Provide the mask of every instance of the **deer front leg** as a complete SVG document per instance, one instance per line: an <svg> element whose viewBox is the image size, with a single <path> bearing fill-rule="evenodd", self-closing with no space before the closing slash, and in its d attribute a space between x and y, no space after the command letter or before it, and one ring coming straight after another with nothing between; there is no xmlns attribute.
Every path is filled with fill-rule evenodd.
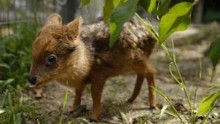
<svg viewBox="0 0 220 124"><path fill-rule="evenodd" d="M93 81L92 80L91 88L93 103L92 113L91 114L90 119L95 120L95 121L98 120L98 119L100 115L102 110L101 99L102 92L105 81L105 79L97 79Z"/></svg>
<svg viewBox="0 0 220 124"><path fill-rule="evenodd" d="M85 88L85 84L82 84L82 85L75 88L75 96L73 106L72 112L76 112L76 111L80 106L81 102L81 98L84 88Z"/></svg>

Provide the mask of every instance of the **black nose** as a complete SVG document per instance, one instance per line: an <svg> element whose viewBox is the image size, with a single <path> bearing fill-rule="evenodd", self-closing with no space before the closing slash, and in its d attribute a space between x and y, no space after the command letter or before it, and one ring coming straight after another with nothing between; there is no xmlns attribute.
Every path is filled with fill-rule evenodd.
<svg viewBox="0 0 220 124"><path fill-rule="evenodd" d="M37 78L35 75L29 75L28 78L28 82L33 85L36 84Z"/></svg>

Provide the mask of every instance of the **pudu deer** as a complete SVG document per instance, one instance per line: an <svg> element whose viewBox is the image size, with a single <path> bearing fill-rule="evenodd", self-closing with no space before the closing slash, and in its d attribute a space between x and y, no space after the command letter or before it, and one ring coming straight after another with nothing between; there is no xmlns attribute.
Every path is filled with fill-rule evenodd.
<svg viewBox="0 0 220 124"><path fill-rule="evenodd" d="M155 83L155 78L154 80L155 71L150 61L150 56L154 48L156 41L137 21L133 20L125 23L119 38L112 48L108 47L110 34L109 33L108 24L102 21L88 25L82 25L83 20L80 16L66 25L62 25L62 18L57 14L51 14L46 20L45 24L39 31L35 40L32 45L32 64L28 80L32 88L38 88L47 83L53 80L57 81L61 84L75 89L75 97L72 110L75 111L80 106L82 93L85 86L89 81L91 84L91 91L93 102L92 110L90 118L94 120L97 120L102 111L101 96L105 82L108 78L132 71L137 73L136 83L132 94L128 101L133 102L140 92L141 87L145 78L147 78L149 90L149 100L150 108L156 108Z"/></svg>

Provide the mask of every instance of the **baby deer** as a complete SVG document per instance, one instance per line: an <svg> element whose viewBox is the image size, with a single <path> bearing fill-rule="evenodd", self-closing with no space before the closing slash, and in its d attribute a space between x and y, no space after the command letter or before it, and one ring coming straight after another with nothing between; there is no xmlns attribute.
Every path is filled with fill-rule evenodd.
<svg viewBox="0 0 220 124"><path fill-rule="evenodd" d="M75 88L75 97L72 110L75 111L80 105L82 93L87 82L91 82L91 92L93 101L93 105L90 119L97 120L102 110L101 99L102 91L106 80L110 77L119 75L131 71L137 72L137 78L133 93L128 100L129 102L133 102L140 92L141 87L145 78L147 78L149 90L149 98L150 108L156 108L155 81L154 77L155 71L150 62L149 57L153 50L156 42L140 24L134 20L125 23L122 31L116 43L111 48L108 46L109 40L109 32L108 25L102 21L97 22L93 24L82 26L83 21L81 17L79 17L66 25L62 25L62 18L57 14L52 14L47 19L45 24L39 31L35 40L32 45L32 64L28 80L31 87L38 88L50 81L55 80L61 84L70 87Z"/></svg>

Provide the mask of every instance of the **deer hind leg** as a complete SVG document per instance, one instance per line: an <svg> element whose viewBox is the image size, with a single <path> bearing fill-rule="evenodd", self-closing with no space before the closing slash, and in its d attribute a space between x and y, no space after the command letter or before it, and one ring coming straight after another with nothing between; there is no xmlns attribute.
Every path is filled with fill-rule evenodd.
<svg viewBox="0 0 220 124"><path fill-rule="evenodd" d="M137 77L135 86L133 90L133 92L131 96L128 100L129 103L132 103L136 98L139 94L143 83L145 77L143 75L137 74Z"/></svg>
<svg viewBox="0 0 220 124"><path fill-rule="evenodd" d="M155 109L156 107L156 95L155 88L156 88L155 84L155 80L154 73L147 73L146 78L148 82L148 91L149 89L148 93L149 91L148 97L149 95L149 99L150 109Z"/></svg>
<svg viewBox="0 0 220 124"><path fill-rule="evenodd" d="M139 93L144 79L145 78L147 79L148 85L149 94L148 95L150 107L152 109L156 108L156 97L155 86L156 88L155 83L155 79L154 74L155 76L155 70L154 68L149 61L143 61L145 62L141 61L142 62L138 61L140 62L134 66L134 70L138 73L138 75L134 90L132 96L129 100L131 101L135 99Z"/></svg>

